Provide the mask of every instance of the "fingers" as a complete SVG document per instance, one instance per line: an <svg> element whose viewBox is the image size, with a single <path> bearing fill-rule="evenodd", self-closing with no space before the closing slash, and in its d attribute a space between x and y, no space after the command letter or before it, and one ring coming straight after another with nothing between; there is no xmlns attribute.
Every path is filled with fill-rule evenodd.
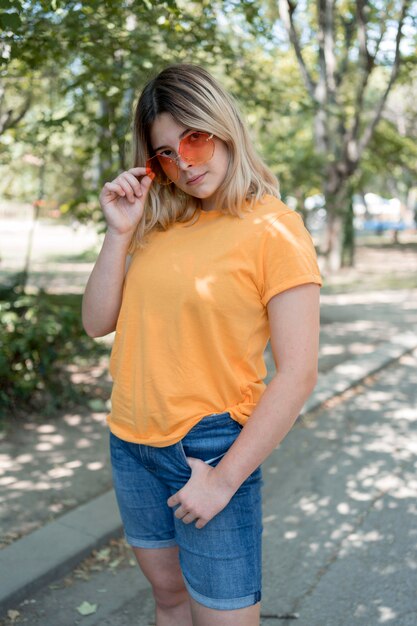
<svg viewBox="0 0 417 626"><path fill-rule="evenodd" d="M133 194L137 197L141 197L143 194L141 184L138 180L133 174L128 171L124 173L124 179L130 186L133 191ZM130 199L129 196L128 194L128 199Z"/></svg>
<svg viewBox="0 0 417 626"><path fill-rule="evenodd" d="M193 514L189 513L182 518L182 522L186 524L189 524L195 521L196 522L200 519Z"/></svg>
<svg viewBox="0 0 417 626"><path fill-rule="evenodd" d="M195 521L199 521L200 517L199 519L196 514L189 511L188 512L183 509L184 508L180 506L175 512L174 515L184 523L189 524Z"/></svg>
<svg viewBox="0 0 417 626"><path fill-rule="evenodd" d="M116 193L121 196L125 196L126 195L124 189L118 184L114 182L106 182L104 186L107 189Z"/></svg>
<svg viewBox="0 0 417 626"><path fill-rule="evenodd" d="M129 168L131 169L127 170L135 175L145 175L146 173L147 168L145 167L135 167L133 168Z"/></svg>
<svg viewBox="0 0 417 626"><path fill-rule="evenodd" d="M147 191L148 190L152 183L156 175L152 172L150 172L144 178L143 177L141 182L142 186L146 186Z"/></svg>
<svg viewBox="0 0 417 626"><path fill-rule="evenodd" d="M146 167L136 167L128 170L119 175L116 179L111 182L105 183L105 188L123 197L125 196L129 202L133 203L138 198L142 198L143 195L147 193L154 177L154 175L146 176ZM142 176L141 182L138 180L137 176Z"/></svg>
<svg viewBox="0 0 417 626"><path fill-rule="evenodd" d="M127 198L130 202L134 202L135 198L135 191L131 183L127 177L128 173L125 172L116 179L116 181L122 188ZM139 185L139 190L141 196L142 194L140 191L140 186L137 180L135 179L137 184Z"/></svg>

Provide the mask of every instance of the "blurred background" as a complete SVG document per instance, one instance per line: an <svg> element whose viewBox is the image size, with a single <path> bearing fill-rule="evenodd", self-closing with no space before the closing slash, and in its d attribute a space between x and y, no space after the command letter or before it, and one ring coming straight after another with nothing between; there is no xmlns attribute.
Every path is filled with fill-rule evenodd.
<svg viewBox="0 0 417 626"><path fill-rule="evenodd" d="M3 288L0 375L2 386L0 401L3 410L25 409L37 401L55 404L59 374L65 362L96 351L99 343L83 338L79 323L80 297L98 251L104 228L98 197L102 184L131 166L131 123L133 102L147 80L170 62L187 61L204 65L234 94L241 106L258 149L280 181L283 201L302 214L315 242L326 286L332 285L337 275L351 283L360 262L380 264L383 275L376 284L417 286L417 273L409 271L416 253L417 172L417 132L416 3L407 1L283 2L260 0L191 2L187 0L102 2L1 0L0 9L0 271ZM63 396L71 392L64 377Z"/></svg>
<svg viewBox="0 0 417 626"><path fill-rule="evenodd" d="M81 326L81 296L103 239L104 225L98 198L102 185L132 165L132 105L146 82L170 62L193 62L207 67L238 100L257 148L280 181L282 200L301 214L314 240L324 281L322 295L385 293L394 310L400 293L416 293L417 285L417 54L417 3L410 0L229 0L101 1L51 0L0 0L0 436L11 448L4 458L7 468L14 454L21 460L5 484L13 484L15 504L35 483L17 483L28 462L50 496L43 514L56 516L75 504L74 497L63 498L59 491L80 467L91 474L105 465L103 447L97 460L91 452L92 439L102 437L111 389L107 368L112 336L96 340L87 337ZM373 316L361 341L347 340L329 348L330 334L322 340L320 365L323 372L364 347ZM22 514L20 525L3 536L6 544L41 523ZM76 460L53 455L66 442L80 454ZM18 454L30 440L35 445L27 456ZM98 489L109 488L108 474ZM76 444L69 435L77 427Z"/></svg>

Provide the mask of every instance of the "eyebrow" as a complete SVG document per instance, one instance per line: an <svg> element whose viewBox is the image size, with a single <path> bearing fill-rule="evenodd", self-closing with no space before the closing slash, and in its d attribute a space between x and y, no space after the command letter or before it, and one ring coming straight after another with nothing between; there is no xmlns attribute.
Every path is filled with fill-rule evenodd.
<svg viewBox="0 0 417 626"><path fill-rule="evenodd" d="M191 130L192 130L191 128L187 128L180 134L179 138L180 140ZM159 150L166 148L170 148L172 146L163 145L165 146L161 146L154 149L154 152L156 152Z"/></svg>

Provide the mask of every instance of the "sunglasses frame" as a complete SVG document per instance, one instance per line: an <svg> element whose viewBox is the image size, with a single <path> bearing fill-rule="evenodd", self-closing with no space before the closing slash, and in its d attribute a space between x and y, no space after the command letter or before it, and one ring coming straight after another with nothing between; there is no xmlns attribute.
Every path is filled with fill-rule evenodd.
<svg viewBox="0 0 417 626"><path fill-rule="evenodd" d="M184 158L181 154L181 146L183 143L190 135L198 133L198 134L207 135L207 142L211 143L213 147L213 150L209 158L201 162L197 163L197 165L201 165L209 161L213 157L215 149L214 137L214 133L210 133L203 131L192 130L184 137L180 141L177 155L174 158L158 154L151 157L146 160L146 169L152 171L153 171L149 164L150 161L157 159L160 167L166 180L162 179L160 174L156 174L155 180L161 185L167 185L178 180L180 171L178 160L181 158L185 163L193 163L188 159ZM177 175L175 179L169 178L165 173L159 159L161 157L175 163L177 170Z"/></svg>

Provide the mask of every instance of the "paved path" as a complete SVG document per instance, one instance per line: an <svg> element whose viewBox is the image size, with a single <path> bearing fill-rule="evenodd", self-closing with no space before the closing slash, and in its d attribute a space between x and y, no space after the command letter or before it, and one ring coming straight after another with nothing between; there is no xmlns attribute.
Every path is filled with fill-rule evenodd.
<svg viewBox="0 0 417 626"><path fill-rule="evenodd" d="M91 407L79 407L75 410L62 412L49 418L41 415L6 434L1 442L0 463L2 494L0 501L0 544L6 545L99 495L105 493L112 486L108 454L108 429L105 421L106 409L102 402L94 402ZM329 395L336 391L339 384L349 382L349 378L378 365L373 355L379 350L383 352L394 339L405 333L410 335L417 326L417 290L405 290L353 294L349 296L321 294L321 330L319 364L322 384ZM102 376L110 391L110 380L104 363L90 374ZM271 352L267 349L268 381L275 371Z"/></svg>
<svg viewBox="0 0 417 626"><path fill-rule="evenodd" d="M60 419L46 420L42 416L10 434L3 443L0 460L3 466L3 502L0 510L7 546L0 554L0 606L3 610L15 606L17 602L53 579L66 573L80 560L111 537L120 534L120 521L112 492L107 440L108 431L103 410L87 410L74 414L63 414ZM416 290L352 295L352 305L335 295L322 294L322 325L320 363L321 374L319 383L304 409L309 411L367 377L371 373L384 368L417 343L417 338L412 331L417 321L417 307ZM270 378L274 369L271 354L267 351L266 358ZM378 328L368 336L367 329ZM273 520L266 514L266 523ZM362 343L357 339L362 331ZM50 550L51 541L57 545ZM285 440L283 450L289 445ZM13 533L6 534L9 527Z"/></svg>
<svg viewBox="0 0 417 626"><path fill-rule="evenodd" d="M307 423L299 420L281 445L264 463L264 571L263 624L298 624L302 626L375 626L384 623L401 626L417 625L415 589L417 565L413 551L416 484L416 352L397 358L416 344L417 289L381 290L335 295L322 290L320 363L320 382L304 410L310 411L322 401L326 407L309 413ZM68 572L84 556L120 532L120 522L112 494L105 419L106 407L98 403L90 408L32 421L4 437L0 459L2 498L0 502L0 527L6 547L0 553L0 606L20 610L17 622L38 626L93 624L120 626L147 625L152 622L153 604L148 584L136 566L129 566L129 556L114 560L104 571L92 573L89 581L68 576L57 584L59 588L30 592ZM81 240L93 244L88 230L69 239L72 257L76 251L86 262L85 267L68 265L64 288L70 279L75 292L81 292L92 266ZM85 600L99 605L96 614L82 618L75 609ZM366 386L329 400L365 378ZM270 378L274 371L272 355L267 350L266 359ZM27 597L24 605L9 601L15 591L15 598ZM34 266L34 279L41 279L42 266ZM47 284L60 291L62 284L52 282L48 273ZM63 253L51 245L48 255ZM295 620L277 619L294 613ZM378 371L375 380L367 374Z"/></svg>
<svg viewBox="0 0 417 626"><path fill-rule="evenodd" d="M298 422L276 451L272 453L263 466L265 484L263 501L264 541L262 624L296 624L300 626L378 626L385 623L394 626L414 626L417 622L417 573L415 551L417 482L416 478L417 376L417 349L382 371L349 397L332 402L333 406L309 414L304 423ZM125 566L92 574L88 581L77 580L70 586L45 590L27 598L26 604L17 608L20 612L19 623L35 626L67 626L74 624L109 626L147 626L153 622L153 603L148 583L137 567ZM96 613L84 618L75 610L84 600L97 605ZM294 620L277 619L285 614L294 614Z"/></svg>

